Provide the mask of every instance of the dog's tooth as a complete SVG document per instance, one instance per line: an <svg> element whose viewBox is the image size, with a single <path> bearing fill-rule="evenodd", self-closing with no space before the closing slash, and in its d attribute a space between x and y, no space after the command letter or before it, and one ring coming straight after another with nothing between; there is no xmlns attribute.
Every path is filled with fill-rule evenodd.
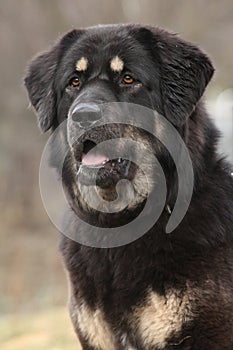
<svg viewBox="0 0 233 350"><path fill-rule="evenodd" d="M118 159L118 163L121 163L122 162L122 158L120 156Z"/></svg>
<svg viewBox="0 0 233 350"><path fill-rule="evenodd" d="M112 166L115 166L115 162L112 162Z"/></svg>
<svg viewBox="0 0 233 350"><path fill-rule="evenodd" d="M106 164L109 160L107 157L102 163L102 164Z"/></svg>

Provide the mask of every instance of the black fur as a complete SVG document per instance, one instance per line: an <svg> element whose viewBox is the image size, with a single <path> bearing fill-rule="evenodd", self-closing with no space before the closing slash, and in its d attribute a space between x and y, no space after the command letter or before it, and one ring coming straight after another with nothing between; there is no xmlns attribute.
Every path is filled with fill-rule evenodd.
<svg viewBox="0 0 233 350"><path fill-rule="evenodd" d="M207 56L196 47L163 30L154 27L134 25L114 25L75 30L63 37L55 46L31 62L25 82L30 99L39 117L39 124L42 130L54 129L65 119L73 103L123 101L136 103L154 109L166 116L175 126L185 141L193 163L195 179L193 197L187 213L180 225L170 234L164 233L169 214L165 209L156 224L141 238L125 246L106 249L94 248L81 245L63 236L60 246L71 284L71 296L70 311L74 326L84 350L110 350L107 345L101 345L91 337L91 330L83 331L83 322L76 314L76 309L86 305L91 315L88 325L94 320L95 310L99 310L114 337L112 349L129 349L129 345L138 350L179 349L204 350L233 350L233 184L228 164L219 158L216 151L218 133L210 120L200 99L213 73L213 67ZM140 332L135 321L135 311L146 306L147 293L150 289L158 296L167 298L171 290L181 303L177 313L182 312L182 303L188 295L188 307L192 308L192 318L182 317L182 327L177 331L171 327L170 335L155 345L146 332ZM143 202L118 214L100 214L85 207L73 191L75 176L72 169L81 155L78 142L75 149L70 149L63 171L63 179L73 210L86 220L107 227L123 223L136 215ZM135 132L135 137L147 140L163 166L168 184L167 204L174 204L177 190L177 178L173 162L162 145L154 141L143 131ZM110 59L117 55L128 63L127 70L134 74L141 88L125 88L107 66ZM74 91L69 86L68 82L74 74L74 63L82 56L90 58L90 67L81 77L81 87ZM85 137L94 139L97 144L111 135L117 136L116 130L100 127L95 134L87 132ZM154 317L161 313L154 308ZM59 157L52 162L56 167ZM161 328L164 321L161 314ZM124 334L126 341L121 340ZM74 231L80 228L72 227Z"/></svg>

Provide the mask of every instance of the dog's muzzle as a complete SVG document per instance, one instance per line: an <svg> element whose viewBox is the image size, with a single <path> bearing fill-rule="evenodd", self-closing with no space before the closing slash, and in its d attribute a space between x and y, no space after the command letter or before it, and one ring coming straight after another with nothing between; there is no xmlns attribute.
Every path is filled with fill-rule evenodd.
<svg viewBox="0 0 233 350"><path fill-rule="evenodd" d="M104 104L99 104L92 102L87 102L83 103L77 103L72 106L69 112L69 124L68 126L70 138L70 144L74 157L76 161L78 181L83 184L88 185L93 185L93 180L95 177L95 184L103 188L115 186L119 180L126 179L131 180L134 178L137 166L130 161L121 157L110 159L104 151L105 150L99 151L94 147L103 141L117 137L119 137L119 126L116 124L99 125L99 121L101 124L102 113L105 113ZM108 115L111 115L112 120L114 121L114 116L116 112L115 107L107 111Z"/></svg>

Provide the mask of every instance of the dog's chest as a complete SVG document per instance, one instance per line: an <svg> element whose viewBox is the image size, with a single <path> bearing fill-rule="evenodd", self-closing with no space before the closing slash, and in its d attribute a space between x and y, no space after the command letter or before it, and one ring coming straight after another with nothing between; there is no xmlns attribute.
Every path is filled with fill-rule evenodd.
<svg viewBox="0 0 233 350"><path fill-rule="evenodd" d="M139 305L134 307L131 312L124 316L113 327L108 320L112 317L103 313L100 308L92 309L84 302L79 305L72 305L71 314L74 324L76 324L83 337L87 339L91 346L103 350L136 350L139 343L141 348L165 349L171 338L181 333L184 323L191 321L193 316L189 294L181 295L175 290L169 290L165 296L161 296L150 290L145 298ZM127 324L127 333L121 326L123 323Z"/></svg>

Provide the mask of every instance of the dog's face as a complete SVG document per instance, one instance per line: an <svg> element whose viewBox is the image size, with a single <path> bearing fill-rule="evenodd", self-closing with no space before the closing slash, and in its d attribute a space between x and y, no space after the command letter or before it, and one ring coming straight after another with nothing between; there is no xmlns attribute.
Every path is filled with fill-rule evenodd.
<svg viewBox="0 0 233 350"><path fill-rule="evenodd" d="M25 81L32 104L35 108L39 118L39 124L42 130L54 129L66 119L67 125L63 138L69 149L69 154L65 163L64 181L73 202L84 211L90 211L89 200L93 201L93 186L107 202L117 199L115 187L119 180L126 179L132 182L134 194L129 190L127 208L134 210L142 203L150 190L147 185L148 178L152 189L156 184L156 168L151 160L147 160L147 177L137 164L121 156L111 159L104 150L95 150L96 145L110 139L116 139L117 154L123 152L124 144L121 139L128 138L141 143L150 152L164 160L164 165L168 167L169 161L163 146L149 133L133 126L118 122L117 115L132 112L130 107L127 111L126 103L143 106L162 114L181 132L191 115L213 73L213 68L207 57L197 48L160 29L133 25L115 25L111 26L101 26L73 31L65 35L52 49L36 58L31 64ZM141 118L147 118L152 131L158 132L160 126L155 123L149 112ZM107 116L109 123L98 125L102 118ZM82 187L85 198L80 199L80 186ZM125 209L124 204L119 202L119 209Z"/></svg>

